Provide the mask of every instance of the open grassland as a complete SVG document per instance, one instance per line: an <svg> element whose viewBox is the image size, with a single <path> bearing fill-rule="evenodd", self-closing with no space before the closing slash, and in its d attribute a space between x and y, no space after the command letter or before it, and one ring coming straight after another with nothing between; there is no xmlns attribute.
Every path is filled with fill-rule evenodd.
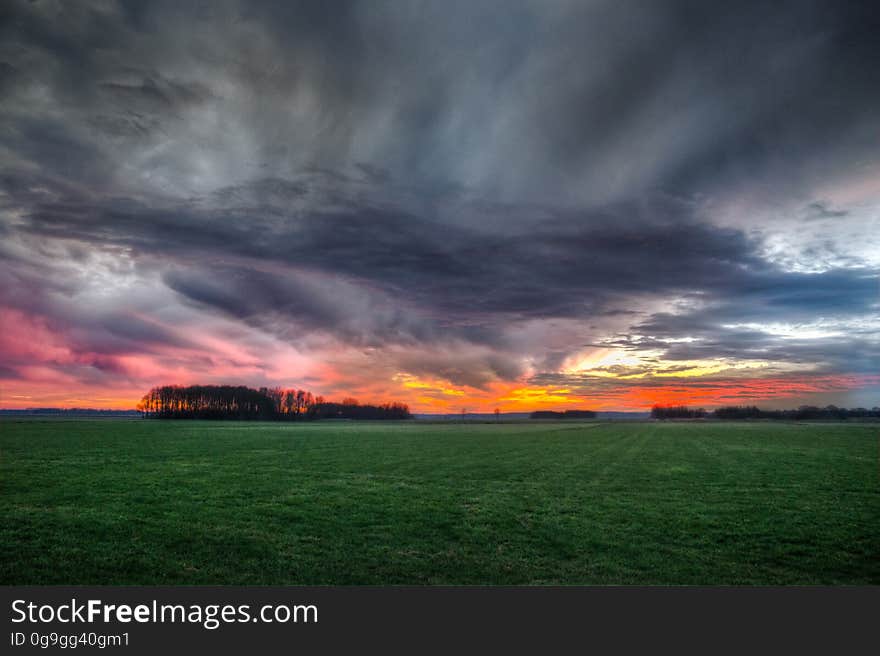
<svg viewBox="0 0 880 656"><path fill-rule="evenodd" d="M123 420L3 420L0 429L0 582L10 584L880 584L880 484L878 480L878 428L877 424L689 423L535 423L531 424L305 423L301 424Z"/></svg>

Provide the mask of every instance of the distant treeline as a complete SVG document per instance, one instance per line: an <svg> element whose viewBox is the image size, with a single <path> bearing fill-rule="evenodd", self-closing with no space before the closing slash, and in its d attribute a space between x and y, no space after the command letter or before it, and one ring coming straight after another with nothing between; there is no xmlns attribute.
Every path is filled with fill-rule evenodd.
<svg viewBox="0 0 880 656"><path fill-rule="evenodd" d="M403 403L394 402L377 405L372 405L345 403L323 402L310 407L309 419L410 419L412 416L407 405Z"/></svg>
<svg viewBox="0 0 880 656"><path fill-rule="evenodd" d="M833 419L840 420L855 418L880 418L880 408L874 407L870 409L862 408L855 408L849 409L830 405L825 407L809 406L801 406L796 409L776 410L764 410L754 406L729 406L719 408L710 413L702 408L693 409L686 406L653 406L651 412L651 416L656 419L677 419L712 418L726 420L764 419L793 420Z"/></svg>
<svg viewBox="0 0 880 656"><path fill-rule="evenodd" d="M589 410L567 410L562 412L558 411L536 411L531 413L530 418L533 419L591 419L596 417L596 412Z"/></svg>
<svg viewBox="0 0 880 656"><path fill-rule="evenodd" d="M687 406L666 406L654 405L651 410L651 417L657 419L674 419L685 418L689 419L698 418L703 418L707 416L707 411L702 408L694 409Z"/></svg>
<svg viewBox="0 0 880 656"><path fill-rule="evenodd" d="M798 420L823 419L880 418L880 407L874 407L870 409L862 408L842 408L832 405L823 407L809 406L801 406L797 409L777 410L763 410L753 406L733 406L718 408L713 412L713 416L720 419L794 419Z"/></svg>
<svg viewBox="0 0 880 656"><path fill-rule="evenodd" d="M340 403L330 402L305 390L273 388L252 389L245 386L228 386L194 385L190 386L164 386L152 388L142 399L136 409L146 417L176 419L251 419L291 421L298 420L335 419L407 419L411 417L408 406L402 403L389 403L378 405L362 405L352 398L344 399Z"/></svg>

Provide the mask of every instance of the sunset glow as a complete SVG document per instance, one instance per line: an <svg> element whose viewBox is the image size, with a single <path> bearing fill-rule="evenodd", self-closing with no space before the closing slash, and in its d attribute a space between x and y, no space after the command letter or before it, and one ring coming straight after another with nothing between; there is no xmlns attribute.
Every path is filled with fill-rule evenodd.
<svg viewBox="0 0 880 656"><path fill-rule="evenodd" d="M876 119L880 85L839 74L868 59L861 41L845 38L844 26L823 20L769 21L747 52L723 39L708 53L704 45L727 32L709 11L705 37L671 30L658 7L645 7L637 31L625 10L601 3L510 8L502 29L493 12L446 12L440 3L393 15L363 6L326 22L294 9L248 8L220 2L194 36L187 10L149 2L139 11L112 3L13 3L14 25L0 47L0 407L132 408L155 385L227 384L305 389L329 399L406 402L416 414L573 409L646 411L652 404L796 406L802 404L880 406L880 130ZM853 48L842 55L829 45L836 40Z"/></svg>

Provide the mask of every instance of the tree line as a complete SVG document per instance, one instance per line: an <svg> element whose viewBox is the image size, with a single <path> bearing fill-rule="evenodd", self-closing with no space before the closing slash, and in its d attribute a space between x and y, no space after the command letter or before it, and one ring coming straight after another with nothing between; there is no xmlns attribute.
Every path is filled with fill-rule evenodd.
<svg viewBox="0 0 880 656"><path fill-rule="evenodd" d="M674 406L668 406L654 405L651 410L651 417L657 419L676 419L685 418L689 419L700 418L705 418L708 414L706 410L702 408L694 409L684 405Z"/></svg>
<svg viewBox="0 0 880 656"><path fill-rule="evenodd" d="M211 385L182 386L167 385L152 388L138 403L137 409L144 417L166 419L253 419L286 421L328 419L407 419L411 417L408 406L402 403L387 403L378 405L360 404L355 399L347 398L338 403L328 401L305 390L262 387L256 390L245 386Z"/></svg>
<svg viewBox="0 0 880 656"><path fill-rule="evenodd" d="M592 419L596 417L596 412L589 410L567 410L562 412L558 411L535 411L530 414L530 419Z"/></svg>
<svg viewBox="0 0 880 656"><path fill-rule="evenodd" d="M686 406L666 406L654 405L651 410L651 417L657 419L696 419L709 417L724 420L766 419L789 420L840 420L860 418L880 418L880 408L874 407L870 409L862 408L842 408L832 405L821 407L804 405L795 409L777 410L766 410L753 406L732 406L720 407L710 413L702 408L693 409Z"/></svg>

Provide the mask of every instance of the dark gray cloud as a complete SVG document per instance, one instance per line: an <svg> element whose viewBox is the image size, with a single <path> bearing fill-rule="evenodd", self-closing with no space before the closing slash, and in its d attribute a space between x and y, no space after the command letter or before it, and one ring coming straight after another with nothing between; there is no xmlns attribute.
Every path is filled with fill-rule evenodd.
<svg viewBox="0 0 880 656"><path fill-rule="evenodd" d="M656 341L685 336L709 339L698 346L667 348L668 357L744 357L768 347L757 331L746 334L753 340L751 351L738 346L745 335L723 328L724 324L751 322L799 322L877 314L877 271L854 268L812 273L788 272L759 257L760 242L739 231L700 222L692 205L663 197L587 212L561 212L506 235L426 220L396 208L358 204L357 198L334 199L327 209L311 201L308 211L285 213L284 204L313 193L307 178L286 182L270 179L217 191L206 206L197 202L159 207L114 197L105 203L69 201L35 204L22 231L36 240L63 238L105 249L122 248L158 268L166 285L186 300L290 338L308 331L326 331L353 345L368 346L464 341L509 350L509 323L533 319L564 318L594 321L637 312L629 307L632 299L654 297L701 305L699 311L657 312L631 329ZM808 357L815 357L816 345L809 344Z"/></svg>
<svg viewBox="0 0 880 656"><path fill-rule="evenodd" d="M30 100L62 104L58 134L22 131L18 147L69 153L74 144L97 151L80 163L83 173L134 143L145 149L167 138L183 142L148 162L165 176L183 172L187 182L199 185L193 160L181 152L184 146L243 160L222 165L230 173L263 166L278 174L307 165L338 167L359 160L410 180L480 188L486 195L584 202L592 198L619 199L656 187L687 194L772 174L775 184L792 187L876 149L878 90L876 16L869 3L742 3L727 9L700 4L488 2L349 3L285 2L150 3L146 6L7 2L2 60L18 91L7 102L14 111Z"/></svg>
<svg viewBox="0 0 880 656"><path fill-rule="evenodd" d="M140 255L209 266L222 258L238 258L240 267L204 272L208 280L230 279L225 293L220 297L183 284L180 273L168 276L174 289L238 315L253 314L271 307L286 308L285 298L303 297L296 281L297 270L339 275L409 304L437 310L450 319L497 313L522 317L583 317L627 311L616 306L620 298L642 294L671 295L702 295L708 300L735 298L739 303L714 307L717 319L784 316L798 319L826 313L865 313L876 299L877 273L860 269L831 270L818 274L785 271L759 256L760 243L740 231L699 222L691 204L660 198L580 212L558 212L551 218L522 224L508 235L427 220L397 208L374 206L351 197L328 207L312 204L306 212L284 212L283 201L309 194L308 183L262 180L217 192L211 202L223 202L223 209L191 203L147 206L135 200L111 199L105 204L71 201L35 203L22 230L35 237L71 239L105 247L124 247ZM315 309L316 316L335 317L339 309ZM246 266L277 267L274 274L250 270ZM278 206L270 202L274 193L281 197ZM260 196L260 205L243 202ZM295 311L310 314L304 305Z"/></svg>
<svg viewBox="0 0 880 656"><path fill-rule="evenodd" d="M820 201L815 201L807 205L807 220L837 219L849 216L848 210L839 210L829 207L828 204Z"/></svg>
<svg viewBox="0 0 880 656"><path fill-rule="evenodd" d="M869 4L826 2L767 3L507 2L241 2L5 3L0 12L0 275L2 304L42 318L67 335L78 352L112 355L194 345L152 319L189 311L236 321L296 345L316 333L357 349L380 349L406 371L477 386L561 367L571 354L598 344L675 361L716 358L785 361L835 371L867 371L876 363L879 259L864 245L880 204L870 173L880 170L880 77L879 12ZM814 326L837 321L830 335L800 339L778 335L778 326Z"/></svg>

